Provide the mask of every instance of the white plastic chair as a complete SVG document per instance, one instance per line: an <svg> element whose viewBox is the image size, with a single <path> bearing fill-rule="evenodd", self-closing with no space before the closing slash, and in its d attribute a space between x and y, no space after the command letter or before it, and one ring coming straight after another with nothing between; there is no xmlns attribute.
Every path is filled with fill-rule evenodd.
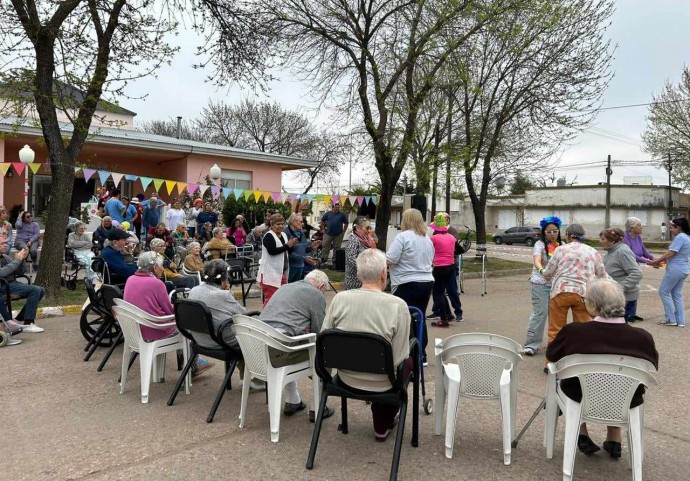
<svg viewBox="0 0 690 481"><path fill-rule="evenodd" d="M441 436L442 422L442 410L447 398L445 450L446 458L452 458L454 443L457 408L460 396L468 398L486 400L497 400L501 406L503 441L504 464L509 465L511 461L511 443L515 433L517 392L518 384L517 365L521 359L520 353L522 349L518 343L505 337L482 333L454 335L444 340L436 339L436 368L435 391L436 395L435 434Z"/></svg>
<svg viewBox="0 0 690 481"><path fill-rule="evenodd" d="M181 274L188 276L193 275L197 276L199 281L200 285L202 281L201 277L201 273L198 271L190 271L185 268L184 264L182 264L181 267Z"/></svg>
<svg viewBox="0 0 690 481"><path fill-rule="evenodd" d="M248 397L252 378L260 379L267 382L271 438L272 442L279 442L280 419L282 412L282 400L283 388L287 383L311 376L312 380L314 401L313 406L318 406L320 398L320 383L315 371L315 346L316 334L314 333L291 337L283 334L259 320L243 315L237 315L233 317L234 324L231 328L235 334L243 354L245 365L244 371L240 417L240 428L244 427ZM308 351L310 360L294 364L276 368L271 365L268 347L286 352ZM299 341L309 341L304 344L292 345Z"/></svg>
<svg viewBox="0 0 690 481"><path fill-rule="evenodd" d="M166 359L165 353L182 349L185 365L188 358L188 346L185 338L179 333L173 336L149 342L145 341L142 336L140 326L145 326L155 329L164 329L176 326L174 315L159 317L153 316L125 301L117 298L113 310L114 315L121 327L124 337L123 357L120 387L120 394L124 393L130 358L132 352L139 353L141 378L141 397L142 403L148 403L150 383L153 376L153 382L164 382ZM189 395L189 378L185 383L185 391Z"/></svg>
<svg viewBox="0 0 690 481"><path fill-rule="evenodd" d="M648 360L618 355L587 355L579 354L564 357L556 363L548 363L549 375L547 387L545 435L544 440L548 459L552 458L558 418L558 408L565 414L565 431L563 465L563 481L572 481L579 429L582 423L592 423L603 424L627 429L630 452L629 465L633 471L633 481L642 481L644 413L644 404L630 409L631 401L640 383L648 387L657 384L655 367ZM579 403L571 399L560 390L560 380L578 377L582 390L582 399Z"/></svg>

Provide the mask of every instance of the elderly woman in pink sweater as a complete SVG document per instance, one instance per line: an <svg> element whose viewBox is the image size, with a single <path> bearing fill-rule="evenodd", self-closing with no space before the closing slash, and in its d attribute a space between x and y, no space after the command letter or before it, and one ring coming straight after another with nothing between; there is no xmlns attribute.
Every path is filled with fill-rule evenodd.
<svg viewBox="0 0 690 481"><path fill-rule="evenodd" d="M163 274L163 256L154 251L149 251L142 254L139 258L137 264L138 269L136 273L128 278L124 290L123 299L153 316L160 317L174 314L173 306L169 298L165 284L160 278ZM176 327L161 329L152 328L145 326L141 326L141 334L145 341L150 342L170 336L176 332ZM202 358L198 357L192 368L192 376L197 376L214 365Z"/></svg>

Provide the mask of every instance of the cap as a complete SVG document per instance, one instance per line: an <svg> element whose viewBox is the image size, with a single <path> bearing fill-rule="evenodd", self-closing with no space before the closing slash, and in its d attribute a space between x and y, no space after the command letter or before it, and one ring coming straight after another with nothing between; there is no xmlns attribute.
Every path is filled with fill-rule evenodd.
<svg viewBox="0 0 690 481"><path fill-rule="evenodd" d="M125 231L120 229L112 229L108 234L108 240L112 241L124 239L128 239L129 238L129 234Z"/></svg>
<svg viewBox="0 0 690 481"><path fill-rule="evenodd" d="M134 204L140 204L140 200L136 197L135 197L131 199L131 203Z"/></svg>

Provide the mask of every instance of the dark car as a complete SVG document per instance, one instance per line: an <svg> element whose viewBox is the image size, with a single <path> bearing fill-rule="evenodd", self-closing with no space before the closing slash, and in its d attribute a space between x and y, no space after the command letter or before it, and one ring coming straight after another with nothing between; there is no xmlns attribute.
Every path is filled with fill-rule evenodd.
<svg viewBox="0 0 690 481"><path fill-rule="evenodd" d="M493 241L497 244L502 244L504 243L510 245L514 243L523 243L529 246L533 246L538 239L539 241L540 232L540 228L536 227L521 226L518 226L507 229L497 231L493 236Z"/></svg>

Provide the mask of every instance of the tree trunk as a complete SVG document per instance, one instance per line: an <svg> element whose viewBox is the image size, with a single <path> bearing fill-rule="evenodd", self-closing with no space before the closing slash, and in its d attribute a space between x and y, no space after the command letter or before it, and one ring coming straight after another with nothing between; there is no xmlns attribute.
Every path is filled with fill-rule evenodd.
<svg viewBox="0 0 690 481"><path fill-rule="evenodd" d="M391 179L385 179L381 175L381 194L378 200L378 203L376 211L376 227L375 232L378 238L378 243L377 247L381 250L385 252L387 239L388 227L391 215L391 203L395 181L391 182Z"/></svg>

